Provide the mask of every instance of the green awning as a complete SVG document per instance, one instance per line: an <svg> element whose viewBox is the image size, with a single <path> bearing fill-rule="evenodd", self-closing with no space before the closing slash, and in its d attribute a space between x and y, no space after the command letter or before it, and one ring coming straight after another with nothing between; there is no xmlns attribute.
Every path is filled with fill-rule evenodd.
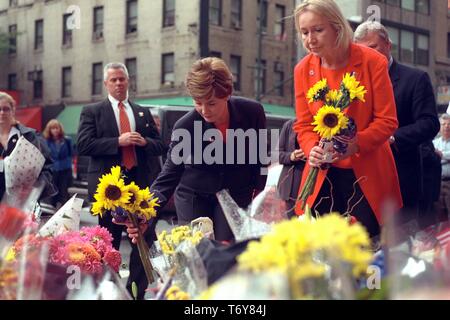
<svg viewBox="0 0 450 320"><path fill-rule="evenodd" d="M65 134L76 138L79 122L80 114L84 105L69 105L58 115L57 120L61 122L64 128ZM160 106L193 106L192 98L187 96L181 97L162 98L148 99L136 99L135 103L145 106L151 105ZM295 112L294 108L287 106L268 104L263 104L266 113L276 115L292 117L295 117Z"/></svg>
<svg viewBox="0 0 450 320"><path fill-rule="evenodd" d="M136 103L143 105L153 105L176 106L193 106L192 98L187 96L181 97L162 98L152 99L144 99L136 100ZM295 112L294 108L288 106L278 105L269 104L263 103L264 108L266 113L271 114L283 116L295 117Z"/></svg>
<svg viewBox="0 0 450 320"><path fill-rule="evenodd" d="M71 138L75 138L77 134L80 117L80 114L83 107L83 105L71 105L73 106L68 106L58 115L57 119L63 126L66 135L73 137Z"/></svg>

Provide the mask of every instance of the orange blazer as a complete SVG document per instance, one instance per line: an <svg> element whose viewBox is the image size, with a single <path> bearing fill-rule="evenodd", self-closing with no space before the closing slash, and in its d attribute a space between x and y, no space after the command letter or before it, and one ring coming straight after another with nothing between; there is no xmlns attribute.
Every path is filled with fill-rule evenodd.
<svg viewBox="0 0 450 320"><path fill-rule="evenodd" d="M359 152L351 157L351 162L356 178L363 178L359 183L364 194L376 216L378 222L382 225L383 209L394 206L395 211L402 207L402 201L395 162L390 148L388 140L398 126L393 90L389 76L387 59L375 50L356 44L351 44L350 53L350 61L344 69L336 72L355 72L356 79L366 88L365 102L354 100L346 111L347 115L356 121ZM319 57L309 54L297 64L294 73L297 121L293 128L298 134L299 144L308 157L312 148L317 145L320 139L319 135L313 131L312 119L324 102L316 102L309 104L306 97L307 92L317 81L321 80L321 62ZM313 194L307 199L307 203L311 208L319 192L326 175L326 170L319 170L317 181ZM303 172L301 190L310 169L308 162ZM297 203L296 212L299 215L303 213L300 207L300 203Z"/></svg>

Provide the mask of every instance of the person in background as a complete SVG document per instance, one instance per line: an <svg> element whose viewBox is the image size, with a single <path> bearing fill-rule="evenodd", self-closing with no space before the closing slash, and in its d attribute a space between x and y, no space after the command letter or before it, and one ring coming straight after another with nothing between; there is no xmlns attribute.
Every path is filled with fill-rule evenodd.
<svg viewBox="0 0 450 320"><path fill-rule="evenodd" d="M439 122L437 114L434 91L428 74L422 70L398 63L392 56L391 52L392 44L387 29L377 21L368 21L359 25L355 31L354 39L358 43L376 50L385 56L389 63L389 74L394 92L397 115L399 126L389 140L396 164L404 206L401 213L403 222L417 220L422 228L433 223L434 217L419 216L419 200L423 194L424 170L432 170L423 166L420 150L421 144L431 141L439 131Z"/></svg>
<svg viewBox="0 0 450 320"><path fill-rule="evenodd" d="M440 132L441 133L440 137L436 138L433 142L437 154L441 160L442 167L441 190L438 205L438 221L446 221L449 219L450 209L450 114L445 113L440 116L441 129Z"/></svg>
<svg viewBox="0 0 450 320"><path fill-rule="evenodd" d="M10 95L4 92L0 92L0 199L3 199L6 191L4 167L4 159L12 153L20 136L22 136L39 149L45 159L44 167L42 169L39 177L43 179L45 186L41 198L52 196L56 194L57 190L53 183L52 164L50 153L43 140L38 137L36 131L19 123L15 118L16 102Z"/></svg>
<svg viewBox="0 0 450 320"><path fill-rule="evenodd" d="M51 198L51 204L58 209L61 206L69 200L69 194L68 189L72 183L72 162L73 150L72 139L64 135L64 130L61 123L57 119L52 119L47 124L43 132L43 136L45 139L53 161L53 180L58 190L58 194Z"/></svg>
<svg viewBox="0 0 450 320"><path fill-rule="evenodd" d="M279 163L283 165L283 168L281 172L277 187L279 197L285 201L286 205L286 212L289 218L295 217L295 206L301 180L302 173L306 162L306 158L304 153L299 146L298 143L297 135L293 129L295 119L286 121L281 130L279 144Z"/></svg>
<svg viewBox="0 0 450 320"><path fill-rule="evenodd" d="M384 221L383 210L385 204L390 203L396 210L402 207L402 203L395 162L387 139L394 134L398 124L392 87L388 73L388 63L385 57L376 51L352 42L353 31L334 0L306 0L296 7L294 14L297 32L309 54L296 65L294 73L297 123L293 126L298 136L300 147L308 158L303 174L301 191L311 167L320 168L324 163L326 152L319 144L320 136L315 132L312 123L323 103L309 103L307 93L316 83L325 78L330 89L338 90L345 74L353 74L360 85L366 87L365 102L356 99L345 111L348 116L354 119L357 129L355 137L349 140L346 153L333 152L331 167L327 170L319 169L317 179L313 193L306 202L310 208L324 214L334 211L350 214L362 224L373 238L380 234L380 226ZM297 215L304 213L299 203L296 208Z"/></svg>

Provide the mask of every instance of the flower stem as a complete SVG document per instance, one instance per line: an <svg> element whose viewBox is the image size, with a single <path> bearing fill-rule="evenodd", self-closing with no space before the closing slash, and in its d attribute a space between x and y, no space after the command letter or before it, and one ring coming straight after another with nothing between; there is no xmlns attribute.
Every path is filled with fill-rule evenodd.
<svg viewBox="0 0 450 320"><path fill-rule="evenodd" d="M309 196L313 193L315 186L319 169L316 167L311 167L307 177L304 185L301 191L299 197L300 202L301 200L301 207L303 211L305 208L306 202Z"/></svg>
<svg viewBox="0 0 450 320"><path fill-rule="evenodd" d="M150 284L154 282L153 272L153 268L150 260L149 249L147 244L139 227L139 225L136 216L128 212L128 216L134 227L138 229L137 245L139 253L140 258L144 268L145 273L149 283Z"/></svg>

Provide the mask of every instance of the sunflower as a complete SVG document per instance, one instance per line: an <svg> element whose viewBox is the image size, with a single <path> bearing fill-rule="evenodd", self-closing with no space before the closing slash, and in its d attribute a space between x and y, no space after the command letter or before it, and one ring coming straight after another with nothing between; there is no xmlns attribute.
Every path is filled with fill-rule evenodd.
<svg viewBox="0 0 450 320"><path fill-rule="evenodd" d="M349 119L337 108L327 105L323 105L325 106L321 107L314 118L315 121L312 123L316 127L312 130L316 132L322 137L331 140L335 135L339 133L341 129L347 128Z"/></svg>
<svg viewBox="0 0 450 320"><path fill-rule="evenodd" d="M140 203L139 204L139 211L142 217L146 219L147 221L151 218L156 216L156 212L155 207L160 205L157 203L159 199L156 197L154 197L154 194L150 193L148 186L147 188L139 191L140 199L142 199Z"/></svg>
<svg viewBox="0 0 450 320"><path fill-rule="evenodd" d="M134 212L138 210L139 210L139 204L140 204L142 200L142 196L140 192L139 193L140 189L134 182L131 182L130 184L126 186L128 191L131 195L129 201L124 205L124 209L130 212Z"/></svg>
<svg viewBox="0 0 450 320"><path fill-rule="evenodd" d="M342 86L344 90L348 91L350 99L350 103L351 102L356 98L362 101L362 102L366 102L365 101L364 97L367 92L367 91L364 86L360 86L360 82L356 80L355 76L353 74L347 73L346 73L342 81Z"/></svg>
<svg viewBox="0 0 450 320"><path fill-rule="evenodd" d="M309 103L311 103L315 101L319 101L324 99L329 90L328 84L327 83L327 79L323 79L319 81L311 88L310 88L307 94L307 98L309 99Z"/></svg>
<svg viewBox="0 0 450 320"><path fill-rule="evenodd" d="M123 206L128 202L131 195L128 189L125 185L124 181L121 177L120 172L120 168L114 167L116 168L112 168L111 173L103 175L100 179L100 181L97 187L96 193L94 197L96 201L93 206L92 212L94 215L99 214L101 215L103 210L115 210L116 207Z"/></svg>
<svg viewBox="0 0 450 320"><path fill-rule="evenodd" d="M327 94L325 98L326 103L329 105L331 105L336 106L336 105L341 97L342 95L343 94L339 91L335 90L330 90Z"/></svg>

